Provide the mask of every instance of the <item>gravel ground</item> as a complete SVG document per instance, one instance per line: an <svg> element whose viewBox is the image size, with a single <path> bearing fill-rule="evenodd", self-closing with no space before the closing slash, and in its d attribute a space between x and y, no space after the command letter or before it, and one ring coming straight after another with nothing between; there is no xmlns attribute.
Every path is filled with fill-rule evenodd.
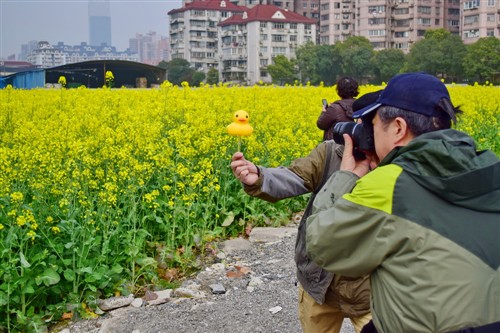
<svg viewBox="0 0 500 333"><path fill-rule="evenodd" d="M165 304L136 308L130 306L109 312L98 319L75 322L60 332L67 333L154 333L212 333L216 332L227 333L266 332L300 333L301 329L297 314L297 290L293 257L296 227L285 228L258 228L251 233L250 240L227 241L221 245L223 270L218 276L210 268L184 284L195 283L207 296L202 298L174 299ZM209 287L213 282L224 286L225 294L214 294ZM355 332L350 322L345 320L341 333L351 333ZM232 277L228 272L238 273L242 276Z"/></svg>

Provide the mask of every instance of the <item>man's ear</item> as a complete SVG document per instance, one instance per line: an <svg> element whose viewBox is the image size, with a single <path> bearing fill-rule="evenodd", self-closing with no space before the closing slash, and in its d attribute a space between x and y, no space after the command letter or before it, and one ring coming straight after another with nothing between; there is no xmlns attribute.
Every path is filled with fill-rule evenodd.
<svg viewBox="0 0 500 333"><path fill-rule="evenodd" d="M396 146L397 145L401 145L402 143L406 144L407 142L413 138L413 136L409 130L407 122L401 117L396 117L393 122L393 132Z"/></svg>

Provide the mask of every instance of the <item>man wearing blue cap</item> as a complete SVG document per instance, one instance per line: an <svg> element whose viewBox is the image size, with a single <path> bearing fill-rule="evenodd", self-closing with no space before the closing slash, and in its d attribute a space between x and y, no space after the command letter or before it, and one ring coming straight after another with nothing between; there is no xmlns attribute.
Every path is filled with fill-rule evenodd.
<svg viewBox="0 0 500 333"><path fill-rule="evenodd" d="M307 221L307 254L321 267L336 274L354 277L369 274L371 283L371 309L373 320L362 332L404 333L409 332L500 332L500 161L492 151L477 151L473 139L461 132L451 129L459 110L453 107L446 86L435 77L422 73L410 73L394 76L375 103L356 112L353 117L362 119L364 125L373 125L374 151L364 151L369 158L357 161L353 156L353 140L344 133L345 147L340 170L332 175L314 201L312 214Z"/></svg>
<svg viewBox="0 0 500 333"><path fill-rule="evenodd" d="M304 333L336 333L340 332L345 317L350 319L357 333L370 321L370 300L369 279L367 275L355 278L345 277L324 270L313 262L307 255L305 246L306 238L306 228L305 221L311 213L313 199L333 172L339 170L344 147L331 140L326 140L313 149L308 156L296 159L287 167L268 168L256 165L246 159L241 152L235 153L232 158L231 166L233 173L241 182L246 193L252 196L271 202L308 193L312 193L299 225L295 249L295 257L299 294L299 303L298 308L300 322ZM380 91L364 94L353 103L353 110L359 110L375 102L380 95Z"/></svg>

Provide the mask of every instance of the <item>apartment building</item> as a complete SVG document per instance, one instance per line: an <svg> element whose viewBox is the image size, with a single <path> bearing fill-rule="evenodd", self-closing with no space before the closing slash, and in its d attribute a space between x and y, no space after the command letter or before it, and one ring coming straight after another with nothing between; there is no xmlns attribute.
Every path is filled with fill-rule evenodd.
<svg viewBox="0 0 500 333"><path fill-rule="evenodd" d="M44 68L59 66L66 64L66 56L63 51L53 46L49 43L45 41L38 42L38 47L31 52L31 53L27 55L27 61L31 63L36 66Z"/></svg>
<svg viewBox="0 0 500 333"><path fill-rule="evenodd" d="M462 24L461 36L465 44L470 44L476 42L480 37L494 36L500 39L500 0L464 0L462 4L461 16L460 20Z"/></svg>
<svg viewBox="0 0 500 333"><path fill-rule="evenodd" d="M133 53L137 54L139 62L147 64L156 66L162 61L169 61L169 46L168 38L157 34L156 32L151 31L145 34L136 34L135 38L129 38L129 50Z"/></svg>
<svg viewBox="0 0 500 333"><path fill-rule="evenodd" d="M443 28L461 37L466 44L474 43L480 37L494 36L500 37L499 15L500 11L500 0L333 0L320 0L319 9L319 44L332 44L344 40L350 36L362 36L370 40L376 50L388 48L398 48L408 54L411 44L423 38L427 30Z"/></svg>
<svg viewBox="0 0 500 333"><path fill-rule="evenodd" d="M295 52L297 47L309 41L316 41L316 20L310 19L291 11L285 10L273 5L258 5L240 14L236 14L220 23L220 40L219 47L220 57L218 65L220 78L226 81L234 81L252 84L260 81L268 83L273 81L267 71L267 66L271 64L274 57L282 55L289 59L295 58Z"/></svg>
<svg viewBox="0 0 500 333"><path fill-rule="evenodd" d="M220 0L207 0L205 1L196 1L184 3L182 8L172 10L168 12L169 22L171 59L186 59L197 70L201 70L207 72L209 68L213 67L217 68L219 62L218 41L219 40L217 24L235 14L244 12L247 8L236 5L230 1Z"/></svg>
<svg viewBox="0 0 500 333"><path fill-rule="evenodd" d="M96 60L115 60L138 61L137 54L134 54L128 51L122 52L117 52L115 47L103 45L97 47L88 45L84 42L75 46L67 45L61 42L55 45L52 45L45 41L38 42L38 47L26 56L27 61L35 65L43 68L47 68L85 61Z"/></svg>
<svg viewBox="0 0 500 333"><path fill-rule="evenodd" d="M340 0L334 1L324 0L320 0L319 39L319 43L328 45L331 44L335 44L336 42L343 41L350 36L355 35L356 0ZM366 0L358 0L359 2L368 3Z"/></svg>

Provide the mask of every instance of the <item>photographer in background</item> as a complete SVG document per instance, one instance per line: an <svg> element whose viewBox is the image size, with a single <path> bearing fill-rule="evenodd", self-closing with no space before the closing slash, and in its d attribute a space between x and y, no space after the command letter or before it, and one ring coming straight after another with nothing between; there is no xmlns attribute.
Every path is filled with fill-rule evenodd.
<svg viewBox="0 0 500 333"><path fill-rule="evenodd" d="M294 160L289 167L268 168L257 166L246 160L241 152L235 153L232 158L231 166L233 173L242 183L247 194L271 202L312 192L311 198L301 220L298 230L296 245L295 259L297 267L297 278L299 282L299 317L303 331L307 333L339 333L344 319L349 317L355 329L359 333L364 325L370 321L370 296L368 275L358 278L345 277L327 272L318 266L307 256L305 247L306 231L305 221L311 212L312 203L316 194L333 172L339 169L344 147L330 140L320 144L306 157ZM380 93L380 92L366 94L356 101L353 106L355 110L360 109L376 101Z"/></svg>
<svg viewBox="0 0 500 333"><path fill-rule="evenodd" d="M352 106L355 100L355 98L359 93L359 89L357 81L351 77L343 77L336 81L336 90L338 95L341 99L336 101L329 105L327 103L323 105L322 111L317 121L317 127L324 131L323 139L324 141L333 139L333 135L332 131L335 124L339 122L353 121L352 113L353 111Z"/></svg>
<svg viewBox="0 0 500 333"><path fill-rule="evenodd" d="M477 151L473 139L464 133L450 128L460 110L454 108L445 85L438 78L422 73L409 73L395 76L381 94L376 103L354 113L354 117L363 119L363 125L373 125L374 151L364 151L368 159L356 160L353 156L353 142L348 134L344 134L345 149L339 171L333 174L315 199L312 214L307 221L307 254L320 266L329 272L354 277L370 275L373 322L363 328L363 332L468 332L481 333L500 332L500 161L492 151ZM370 173L370 162L379 162L377 167Z"/></svg>

